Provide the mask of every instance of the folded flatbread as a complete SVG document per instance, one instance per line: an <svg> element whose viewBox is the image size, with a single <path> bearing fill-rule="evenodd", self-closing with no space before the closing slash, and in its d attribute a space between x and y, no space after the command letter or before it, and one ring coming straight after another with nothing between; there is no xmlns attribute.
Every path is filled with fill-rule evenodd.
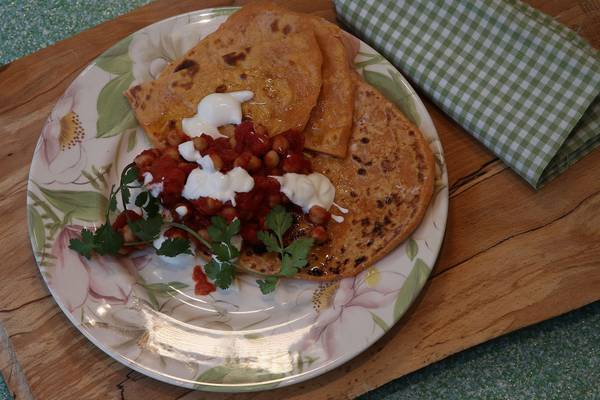
<svg viewBox="0 0 600 400"><path fill-rule="evenodd" d="M321 155L312 160L314 170L327 175L336 188L335 202L348 210L343 222L330 221L327 229L331 239L325 244L313 247L309 260L309 264L296 278L328 281L356 275L387 254L407 238L420 223L428 207L433 191L435 176L435 167L432 153L427 141L415 125L408 120L396 107L375 89L355 76L356 92L352 133L348 156L343 159ZM267 274L276 272L281 264L273 253L256 255L251 249L244 249L239 261L244 268ZM295 232L296 237L303 232ZM299 229L304 230L301 222Z"/></svg>
<svg viewBox="0 0 600 400"><path fill-rule="evenodd" d="M195 115L197 105L202 98L211 93L250 90L254 92L254 99L243 104L244 115L265 126L271 136L290 129L303 130L317 101L321 88L322 55L309 18L286 10L271 3L257 3L248 5L232 15L214 32L202 40L183 57L167 66L156 80L140 84L129 89L126 94L138 120L153 144L158 147L164 147L168 132L181 128L181 119Z"/></svg>

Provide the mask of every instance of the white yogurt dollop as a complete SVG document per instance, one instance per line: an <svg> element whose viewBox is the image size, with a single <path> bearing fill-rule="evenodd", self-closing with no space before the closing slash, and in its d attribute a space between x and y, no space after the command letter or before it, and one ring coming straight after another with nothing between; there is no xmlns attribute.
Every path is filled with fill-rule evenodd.
<svg viewBox="0 0 600 400"><path fill-rule="evenodd" d="M189 140L178 145L178 149L179 153L186 161L191 162L198 162L202 157L199 151L195 149L193 141Z"/></svg>
<svg viewBox="0 0 600 400"><path fill-rule="evenodd" d="M305 213L309 212L310 208L316 205L328 210L330 209L333 203L335 195L335 188L329 179L325 176L319 173L312 173L308 175L292 173L287 173L282 176L273 176L281 185L280 191L288 197L291 202L301 207Z"/></svg>
<svg viewBox="0 0 600 400"><path fill-rule="evenodd" d="M241 103L249 100L255 95L250 91L236 91L238 92L220 93L214 93L206 96L199 102L196 115L190 118L184 118L182 121L182 129L189 137L196 137L205 134L214 138L225 137L218 131L218 127L229 124L240 124L242 117Z"/></svg>
<svg viewBox="0 0 600 400"><path fill-rule="evenodd" d="M249 192L254 186L254 181L247 171L240 167L237 167L224 174L214 169L210 156L203 156L197 162L203 167L194 169L188 176L186 183L182 192L182 196L189 200L193 200L203 197L208 197L224 202L231 201L232 205L236 206L235 197L236 193L245 192Z"/></svg>

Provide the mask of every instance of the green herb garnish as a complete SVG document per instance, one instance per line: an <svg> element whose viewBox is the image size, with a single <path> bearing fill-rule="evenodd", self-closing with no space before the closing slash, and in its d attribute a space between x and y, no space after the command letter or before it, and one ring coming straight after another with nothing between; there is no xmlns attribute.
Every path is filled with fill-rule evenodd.
<svg viewBox="0 0 600 400"><path fill-rule="evenodd" d="M106 211L104 224L94 231L84 228L81 232L81 239L71 239L68 247L89 259L95 253L102 255L117 255L122 246L134 246L144 244L149 244L159 237L160 232L171 227L185 231L205 246L213 256L204 268L206 274L220 289L226 289L232 284L237 269L235 261L240 255L239 249L232 244L232 238L240 233L240 222L237 218L228 225L224 217L216 216L211 218L211 224L207 227L209 239L208 241L191 228L183 224L164 220L159 212L160 208L159 200L146 191L141 192L135 199L135 204L144 210L145 216L134 220L126 213L127 225L131 231L140 241L132 243L125 243L122 235L112 227L109 218L110 212L117 212L117 197L120 192L124 212L126 212L132 189L143 187L143 185L132 185L137 181L139 173L134 163L123 168L118 188L112 187L109 198L109 205ZM314 241L310 238L299 238L285 247L283 237L293 224L293 217L283 206L277 206L268 213L266 224L270 231L258 231L258 237L266 247L267 251L278 253L281 261L279 273L256 280L263 295L274 291L278 282L281 277L292 277L307 264L307 258ZM192 254L190 240L178 237L165 239L156 251L157 255L172 257L182 254Z"/></svg>
<svg viewBox="0 0 600 400"><path fill-rule="evenodd" d="M266 225L271 231L261 231L257 233L258 238L265 244L267 251L279 253L281 261L281 266L278 274L266 277L264 280L257 280L262 293L267 294L275 290L276 285L280 277L292 277L298 273L300 269L306 265L309 252L314 243L314 239L305 237L297 239L285 247L283 241L283 236L292 225L293 223L292 215L282 206L278 205L271 210L266 219Z"/></svg>

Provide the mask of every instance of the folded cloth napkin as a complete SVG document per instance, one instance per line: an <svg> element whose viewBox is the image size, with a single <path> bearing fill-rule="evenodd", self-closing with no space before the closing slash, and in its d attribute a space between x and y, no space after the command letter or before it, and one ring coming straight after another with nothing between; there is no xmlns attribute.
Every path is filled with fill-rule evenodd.
<svg viewBox="0 0 600 400"><path fill-rule="evenodd" d="M338 18L356 34L381 52L443 110L533 186L538 187L564 170L600 143L600 59L598 52L572 31L523 3L510 0L335 0Z"/></svg>

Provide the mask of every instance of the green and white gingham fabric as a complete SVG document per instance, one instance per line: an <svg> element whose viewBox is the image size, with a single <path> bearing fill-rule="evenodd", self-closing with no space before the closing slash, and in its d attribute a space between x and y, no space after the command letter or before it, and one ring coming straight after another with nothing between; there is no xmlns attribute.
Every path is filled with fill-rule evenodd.
<svg viewBox="0 0 600 400"><path fill-rule="evenodd" d="M572 31L523 3L513 0L335 0L338 18L356 34L381 52L442 109L532 185L536 188L562 171L600 144L600 58L597 52Z"/></svg>

